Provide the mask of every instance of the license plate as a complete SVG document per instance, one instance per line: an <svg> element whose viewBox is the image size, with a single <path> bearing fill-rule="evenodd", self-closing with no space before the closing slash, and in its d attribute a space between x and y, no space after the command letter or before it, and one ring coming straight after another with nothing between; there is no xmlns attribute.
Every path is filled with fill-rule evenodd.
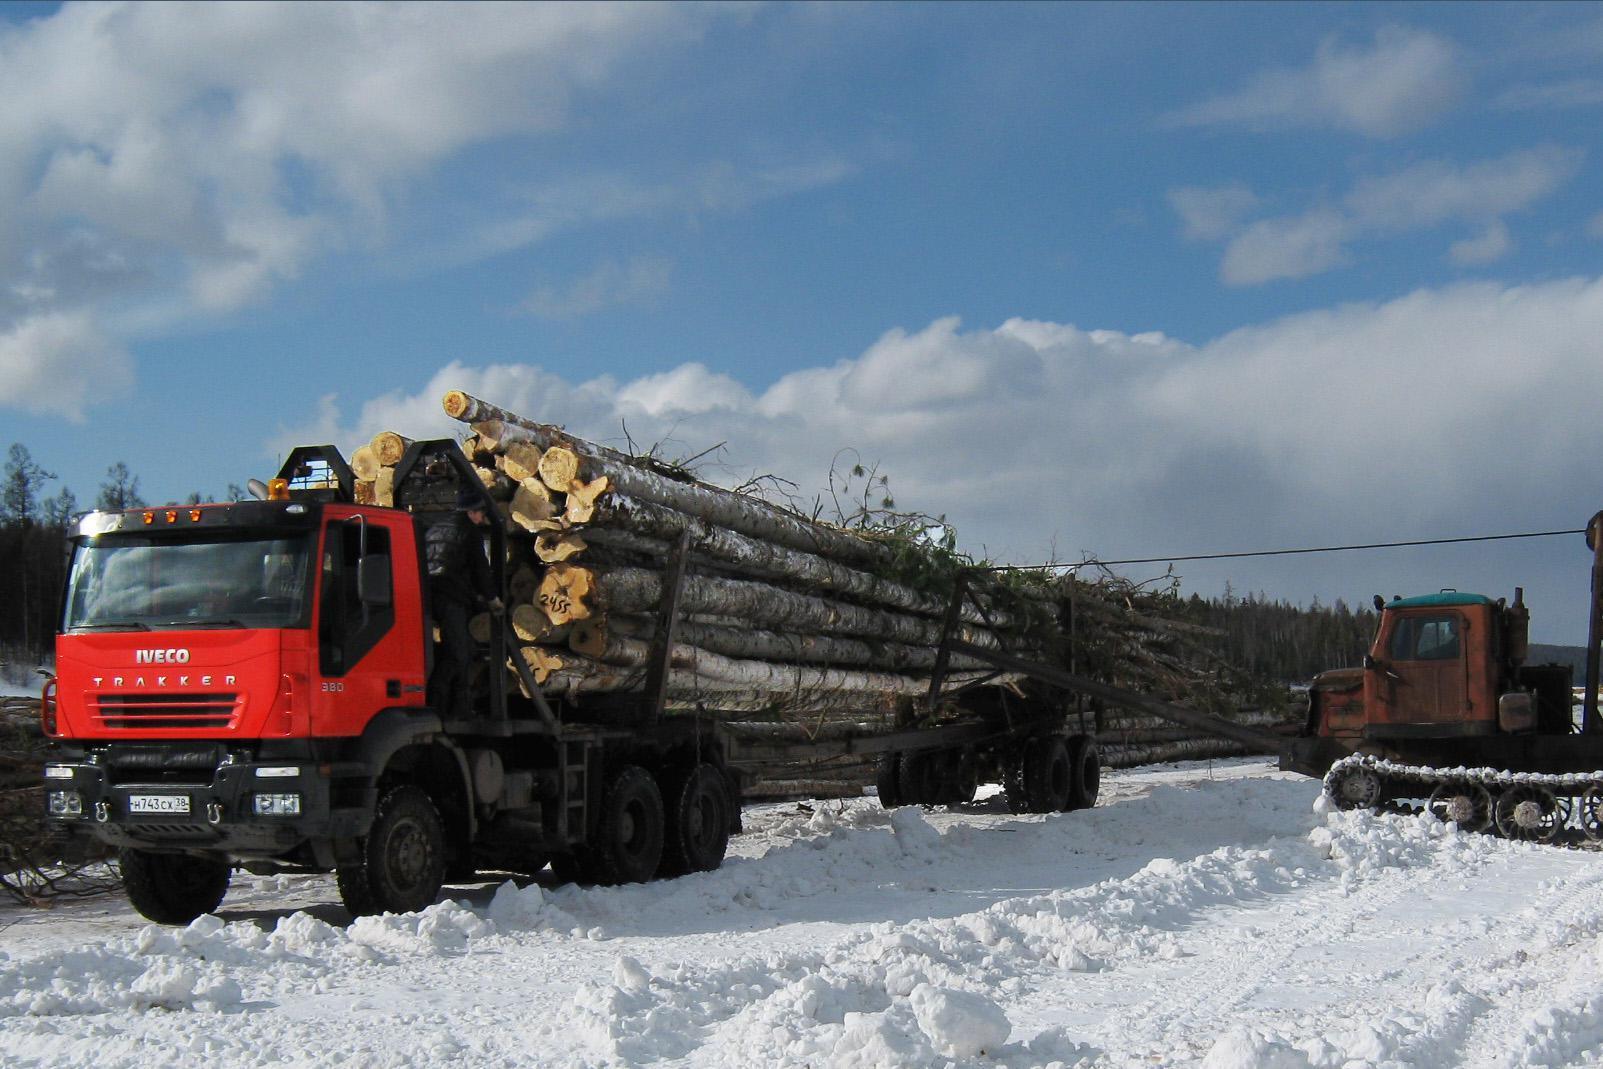
<svg viewBox="0 0 1603 1069"><path fill-rule="evenodd" d="M140 814L186 814L190 812L190 798L186 795L129 795L129 813Z"/></svg>

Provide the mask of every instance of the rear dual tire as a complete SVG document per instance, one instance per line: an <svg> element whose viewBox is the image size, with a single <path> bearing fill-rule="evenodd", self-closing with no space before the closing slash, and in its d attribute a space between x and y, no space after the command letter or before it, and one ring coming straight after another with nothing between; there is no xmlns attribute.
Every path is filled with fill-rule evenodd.
<svg viewBox="0 0 1603 1069"><path fill-rule="evenodd" d="M1013 813L1047 813L1089 808L1095 805L1100 790L1100 758L1094 740L1088 735L1070 737L1050 736L1025 743L1004 769L1004 790L1009 809Z"/></svg>

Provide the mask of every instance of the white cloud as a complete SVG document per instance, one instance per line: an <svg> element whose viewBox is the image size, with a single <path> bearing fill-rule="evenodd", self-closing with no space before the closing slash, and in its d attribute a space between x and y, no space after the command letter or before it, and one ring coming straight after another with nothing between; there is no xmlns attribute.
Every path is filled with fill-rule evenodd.
<svg viewBox="0 0 1603 1069"><path fill-rule="evenodd" d="M673 264L663 257L636 256L623 265L611 260L604 261L583 276L562 287L544 285L537 287L521 305L520 310L539 317L551 319L569 319L590 315L611 307L645 303L666 293L669 289Z"/></svg>
<svg viewBox="0 0 1603 1069"><path fill-rule="evenodd" d="M148 325L156 315L178 320L229 310L262 298L277 282L296 277L314 256L355 243L382 240L391 206L411 181L463 148L489 139L538 135L563 128L588 98L632 73L637 59L693 40L727 8L657 4L109 4L68 5L48 17L0 27L0 100L26 104L0 108L0 276L10 280L0 299L0 333L26 332L24 317L57 313ZM99 271L79 272L85 248L97 251Z"/></svg>
<svg viewBox="0 0 1603 1069"><path fill-rule="evenodd" d="M1354 261L1350 246L1359 240L1422 230L1453 222L1466 222L1481 228L1480 237L1455 244L1448 255L1456 263L1484 263L1497 258L1513 247L1503 216L1528 207L1551 194L1578 172L1584 154L1579 151L1549 145L1463 166L1441 161L1425 161L1395 173L1361 178L1336 204L1320 206L1302 214L1272 217L1244 224L1229 235L1221 265L1221 277L1232 286L1311 276Z"/></svg>
<svg viewBox="0 0 1603 1069"><path fill-rule="evenodd" d="M1595 107L1603 104L1603 80L1588 78L1579 78L1558 82L1516 86L1505 91L1496 98L1495 105L1505 110L1542 110L1577 107Z"/></svg>
<svg viewBox="0 0 1603 1069"><path fill-rule="evenodd" d="M1429 226L1454 218L1490 218L1520 210L1552 193L1578 171L1583 153L1550 145L1460 167L1439 161L1422 163L1390 175L1361 179L1344 200L1356 224L1367 229L1401 230Z"/></svg>
<svg viewBox="0 0 1603 1069"><path fill-rule="evenodd" d="M712 372L699 362L680 366L668 372L643 377L617 390L616 405L621 415L640 414L659 419L669 419L681 416L698 415L720 409L735 411L749 408L753 398L744 387L728 376Z"/></svg>
<svg viewBox="0 0 1603 1069"><path fill-rule="evenodd" d="M1170 203L1184 224L1184 237L1194 240L1216 240L1225 236L1237 228L1241 221L1253 213L1259 205L1259 199L1251 190L1239 184L1216 188L1185 187L1172 190L1167 195Z"/></svg>
<svg viewBox="0 0 1603 1069"><path fill-rule="evenodd" d="M117 398L132 384L132 371L128 354L116 343L104 335L85 313L48 312L21 318L0 334L0 403L38 414L63 416L74 422L82 422L87 406Z"/></svg>
<svg viewBox="0 0 1603 1069"><path fill-rule="evenodd" d="M1351 261L1345 246L1355 232L1351 220L1341 213L1330 209L1319 209L1300 216L1267 219L1254 222L1228 243L1221 265L1221 277L1230 285L1251 285L1279 279L1293 279L1318 274Z"/></svg>
<svg viewBox="0 0 1603 1069"><path fill-rule="evenodd" d="M1301 68L1281 68L1263 72L1240 90L1191 105L1170 117L1181 126L1242 125L1257 129L1293 126L1332 127L1376 138L1391 138L1421 129L1457 102L1467 81L1457 49L1451 42L1427 31L1395 26L1381 29L1369 47L1352 47L1332 38L1321 43L1311 64Z"/></svg>
<svg viewBox="0 0 1603 1069"><path fill-rule="evenodd" d="M952 516L969 543L1025 559L1042 556L1051 544L1108 551L1161 541L1169 545L1235 547L1329 539L1336 530L1392 530L1417 523L1505 525L1507 516L1544 515L1596 480L1589 461L1603 449L1603 428L1588 390L1603 352L1603 280L1572 280L1525 287L1470 284L1280 319L1194 347L1155 334L1135 336L1022 319L968 332L947 318L916 331L891 331L851 361L791 372L758 393L695 363L623 384L605 378L576 383L534 367L451 365L416 393L382 397L364 405L348 438L356 442L386 425L417 436L458 430L440 414L439 396L458 387L537 419L563 423L576 433L618 444L625 421L636 444L674 438L687 454L726 440L731 480L770 471L817 489L839 450L850 447L888 473L901 505Z"/></svg>
<svg viewBox="0 0 1603 1069"><path fill-rule="evenodd" d="M1493 262L1507 255L1514 247L1506 225L1500 220L1493 220L1480 235L1455 242L1449 249L1448 256L1451 262L1460 266L1479 265Z"/></svg>

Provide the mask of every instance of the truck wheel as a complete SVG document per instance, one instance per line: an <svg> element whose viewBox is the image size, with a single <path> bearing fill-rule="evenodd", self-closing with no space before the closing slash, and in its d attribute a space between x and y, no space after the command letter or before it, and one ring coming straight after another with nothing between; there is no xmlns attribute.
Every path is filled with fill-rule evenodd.
<svg viewBox="0 0 1603 1069"><path fill-rule="evenodd" d="M225 897L231 879L231 868L226 861L194 855L159 853L125 847L118 856L124 887L130 902L143 917L160 924L186 925L200 916L214 912Z"/></svg>
<svg viewBox="0 0 1603 1069"><path fill-rule="evenodd" d="M700 763L677 783L669 795L661 869L661 875L676 876L692 872L713 871L721 865L728 845L730 823L727 808L727 789L721 772L710 763Z"/></svg>
<svg viewBox="0 0 1603 1069"><path fill-rule="evenodd" d="M1055 735L1041 740L1025 752L1023 768L1024 790L1030 813L1048 813L1062 811L1068 807L1074 780L1068 749L1063 738Z"/></svg>
<svg viewBox="0 0 1603 1069"><path fill-rule="evenodd" d="M1100 760L1094 737L1081 734L1069 740L1067 747L1069 763L1072 771L1072 785L1068 804L1065 808L1069 810L1087 809L1095 806L1099 794L1100 780Z"/></svg>
<svg viewBox="0 0 1603 1069"><path fill-rule="evenodd" d="M592 870L601 882L612 884L643 882L656 874L662 858L665 834L665 817L662 795L653 777L640 766L625 766L614 775L608 785L602 804L596 842L585 852L584 867Z"/></svg>
<svg viewBox="0 0 1603 1069"><path fill-rule="evenodd" d="M877 761L876 780L876 790L882 809L895 809L907 803L902 793L900 779L900 763L898 753L888 752L880 755Z"/></svg>
<svg viewBox="0 0 1603 1069"><path fill-rule="evenodd" d="M443 882L447 853L444 826L434 802L424 790L411 784L391 788L379 801L372 826L363 843L361 863L337 870L337 880L342 900L354 917L386 912L402 913L419 911L436 901Z"/></svg>
<svg viewBox="0 0 1603 1069"><path fill-rule="evenodd" d="M553 874L559 883L573 883L588 882L581 859L576 853L565 853L553 855L550 860L550 866Z"/></svg>

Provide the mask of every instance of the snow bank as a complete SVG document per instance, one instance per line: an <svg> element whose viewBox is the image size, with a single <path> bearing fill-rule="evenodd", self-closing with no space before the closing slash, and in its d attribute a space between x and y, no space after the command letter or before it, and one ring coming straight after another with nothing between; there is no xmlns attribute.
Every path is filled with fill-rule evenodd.
<svg viewBox="0 0 1603 1069"><path fill-rule="evenodd" d="M1603 858L1468 835L1425 819L1314 810L1317 783L1234 778L1224 765L1185 782L1155 776L1138 792L1110 778L1111 805L1090 812L1025 818L998 812L880 811L872 802L757 811L737 856L722 870L655 884L603 889L503 885L469 902L443 902L415 914L364 918L343 929L301 912L284 916L270 929L208 916L181 930L142 927L104 942L0 959L0 1062L99 1066L325 1064L420 1067L524 1064L742 1066L1060 1066L1132 1064L1313 1069L1595 1062L1603 1052Z"/></svg>

